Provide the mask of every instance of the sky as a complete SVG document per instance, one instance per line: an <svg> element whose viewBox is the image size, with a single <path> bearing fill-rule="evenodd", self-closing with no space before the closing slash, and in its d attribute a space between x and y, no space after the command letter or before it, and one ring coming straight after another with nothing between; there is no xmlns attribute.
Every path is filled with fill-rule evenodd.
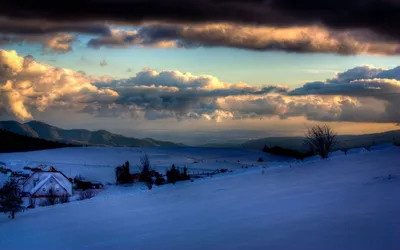
<svg viewBox="0 0 400 250"><path fill-rule="evenodd" d="M0 5L0 66L0 120L39 120L64 128L104 129L129 136L144 137L190 142L209 135L209 141L280 136L302 135L307 128L314 124L328 124L341 134L370 133L397 129L400 122L399 100L400 84L400 36L395 24L399 22L400 3L396 0L338 1L329 0L322 4L318 1L306 0L300 5L295 0L256 0L252 1L228 0L157 0L145 2L137 0L115 1L107 0L94 2L89 0L71 1L60 5L52 1L40 0L30 4L7 0Z"/></svg>

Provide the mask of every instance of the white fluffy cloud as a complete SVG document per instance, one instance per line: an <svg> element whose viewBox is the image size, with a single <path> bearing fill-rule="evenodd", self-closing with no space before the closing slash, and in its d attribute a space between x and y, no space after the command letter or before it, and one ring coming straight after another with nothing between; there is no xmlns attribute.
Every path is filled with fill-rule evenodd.
<svg viewBox="0 0 400 250"><path fill-rule="evenodd" d="M277 117L284 119L292 117L305 117L310 120L396 123L400 122L398 110L399 104L400 82L399 75L400 67L387 70L365 66L356 68L337 74L334 78L319 82L307 83L299 88L291 90L284 86L253 86L246 83L235 84L224 82L213 76L207 75L198 76L176 71L158 71L146 68L133 77L125 79L116 79L106 76L89 76L83 73L55 67L35 61L31 56L22 57L14 51L0 50L0 109L5 109L21 119L32 119L33 110L44 112L49 108L55 107L74 110L78 112L88 113L98 117L127 117L132 118L143 117L149 120L172 118L183 119L201 119L219 121L234 119Z"/></svg>
<svg viewBox="0 0 400 250"><path fill-rule="evenodd" d="M1 98L6 100L6 104L11 112L22 119L30 119L32 116L29 110L33 108L43 111L50 106L68 106L97 101L113 101L119 96L115 91L108 89L100 89L93 85L87 77L77 72L71 70L53 67L52 66L37 62L30 56L24 58L20 56L14 51L10 51L0 50L0 80Z"/></svg>

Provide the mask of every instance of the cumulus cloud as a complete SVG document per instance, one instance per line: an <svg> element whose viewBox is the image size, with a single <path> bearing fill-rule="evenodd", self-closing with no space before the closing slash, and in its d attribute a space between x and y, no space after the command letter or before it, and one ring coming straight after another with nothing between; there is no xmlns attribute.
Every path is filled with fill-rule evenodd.
<svg viewBox="0 0 400 250"><path fill-rule="evenodd" d="M346 55L361 54L371 54L394 55L400 53L400 43L383 40L377 35L366 30L340 31L332 30L318 26L294 27L287 28L267 26L245 25L238 25L225 23L223 24L185 25L174 24L148 24L136 30L128 30L113 29L109 35L97 37L90 40L87 45L94 48L105 47L130 47L134 46L176 48L211 47L220 46L263 51L274 50L278 50L290 52L306 52L333 53Z"/></svg>
<svg viewBox="0 0 400 250"><path fill-rule="evenodd" d="M200 119L217 121L254 118L275 117L286 119L293 117L305 117L309 120L318 121L338 121L400 123L400 116L398 110L400 89L399 68L383 69L366 66L358 67L339 73L334 77L321 82L307 83L295 90L284 86L255 86L244 83L228 83L209 75L196 75L174 71L158 71L146 68L130 78L118 79L108 76L92 76L67 69L53 67L36 61L32 56L21 57L14 51L0 50L0 109L5 109L22 119L31 119L33 110L44 112L53 107L68 109L89 114L98 117L112 117L145 118L150 120L172 118L180 120L189 119Z"/></svg>
<svg viewBox="0 0 400 250"><path fill-rule="evenodd" d="M28 119L32 118L30 110L34 108L38 110L43 111L52 106L66 107L98 101L110 101L114 100L119 96L116 92L110 89L100 89L90 83L90 79L82 74L66 69L58 68L35 61L32 56L23 57L19 56L16 51L10 51L0 50L0 96L2 100L6 100L6 105L11 112L21 119Z"/></svg>
<svg viewBox="0 0 400 250"><path fill-rule="evenodd" d="M354 97L360 100L370 99L382 101L380 107L383 107L382 114L377 118L369 111L375 109L371 105L369 109L363 110L365 117L369 117L374 121L389 122L387 121L398 122L400 119L400 111L398 107L400 107L400 67L388 70L370 67L371 66L363 66L354 68L342 73L337 74L336 77L322 82L316 82L306 83L301 87L293 90L288 93L289 96L305 96L309 95L330 96L341 96ZM346 111L353 110L357 105L353 103L345 103L347 106ZM354 113L358 110L354 110L349 116L359 117L363 113Z"/></svg>

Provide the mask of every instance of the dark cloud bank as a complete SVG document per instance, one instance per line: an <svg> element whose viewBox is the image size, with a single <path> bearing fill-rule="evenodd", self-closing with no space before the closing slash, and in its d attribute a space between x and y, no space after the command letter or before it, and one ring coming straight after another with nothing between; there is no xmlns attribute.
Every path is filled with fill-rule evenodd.
<svg viewBox="0 0 400 250"><path fill-rule="evenodd" d="M85 0L59 1L39 0L35 1L15 0L5 0L1 2L0 15L15 18L44 18L59 21L84 21L101 20L129 22L152 21L157 20L162 21L195 22L225 22L259 24L264 24L276 26L289 25L287 26L319 23L334 28L367 28L389 36L399 36L397 26L400 21L400 4L398 0L327 0L323 1L311 0L300 1L296 0L172 0L155 0L151 1L133 0L118 1L112 0Z"/></svg>

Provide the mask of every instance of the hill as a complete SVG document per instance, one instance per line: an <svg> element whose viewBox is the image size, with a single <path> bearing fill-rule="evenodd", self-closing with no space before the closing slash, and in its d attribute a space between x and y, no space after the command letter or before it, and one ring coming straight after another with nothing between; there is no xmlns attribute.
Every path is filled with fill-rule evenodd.
<svg viewBox="0 0 400 250"><path fill-rule="evenodd" d="M17 152L33 151L37 150L52 149L75 146L76 145L67 144L59 142L49 141L43 139L35 138L23 135L18 134L5 130L0 129L0 153Z"/></svg>
<svg viewBox="0 0 400 250"><path fill-rule="evenodd" d="M381 133L358 135L338 135L339 143L335 146L334 150L343 149L355 148L362 147L370 147L375 145L394 142L399 143L400 141L400 130L395 130ZM304 137L269 137L264 139L251 140L241 144L245 148L258 150L262 150L264 146L271 147L277 146L288 149L296 150L305 153L307 150L303 144Z"/></svg>
<svg viewBox="0 0 400 250"><path fill-rule="evenodd" d="M32 121L25 123L21 123L14 121L0 121L0 129L6 130L11 132L36 138L39 138L51 141L55 141L67 143L90 145L109 146L147 147L175 147L183 146L185 145L171 142L155 140L150 138L141 139L122 136L123 135L114 134L104 130L92 131L81 129L71 129L69 130L60 128L38 121Z"/></svg>

